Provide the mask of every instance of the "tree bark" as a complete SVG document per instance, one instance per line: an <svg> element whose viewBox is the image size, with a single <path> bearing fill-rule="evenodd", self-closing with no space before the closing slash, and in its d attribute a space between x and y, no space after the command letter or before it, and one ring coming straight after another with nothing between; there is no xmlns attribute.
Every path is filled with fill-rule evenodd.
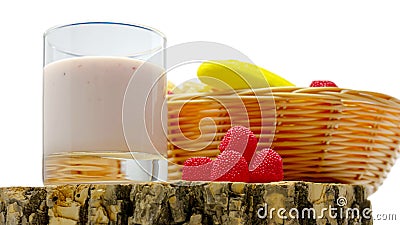
<svg viewBox="0 0 400 225"><path fill-rule="evenodd" d="M280 182L264 184L231 183L219 182L188 182L181 181L170 183L137 183L122 185L112 185L88 184L35 187L20 187L0 188L0 225L29 224L51 225L100 224L183 224L187 225L204 224L267 224L276 225L280 224L291 225L325 224L368 225L373 223L370 213L371 206L363 186L327 183L291 182Z"/></svg>

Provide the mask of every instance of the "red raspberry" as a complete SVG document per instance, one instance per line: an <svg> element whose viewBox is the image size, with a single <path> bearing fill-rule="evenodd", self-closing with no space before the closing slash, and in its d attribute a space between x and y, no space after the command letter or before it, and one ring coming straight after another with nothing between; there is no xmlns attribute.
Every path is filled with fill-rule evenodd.
<svg viewBox="0 0 400 225"><path fill-rule="evenodd" d="M182 169L182 178L183 180L192 181L210 181L210 174L213 162L210 158L206 157L194 157L186 160Z"/></svg>
<svg viewBox="0 0 400 225"><path fill-rule="evenodd" d="M326 80L315 80L317 81L312 81L312 84L311 82L310 87L337 87L337 86L334 82Z"/></svg>
<svg viewBox="0 0 400 225"><path fill-rule="evenodd" d="M249 182L249 177L248 164L245 159L239 152L231 150L226 150L220 154L214 162L212 166L211 175L211 181L221 181L242 182Z"/></svg>
<svg viewBox="0 0 400 225"><path fill-rule="evenodd" d="M208 157L193 157L188 159L184 162L184 166L198 166L206 164L213 161L212 160L212 159Z"/></svg>
<svg viewBox="0 0 400 225"><path fill-rule="evenodd" d="M222 140L219 146L219 149L221 153L225 151L226 150L234 150L239 152L246 160L249 164L253 156L257 146L257 139L253 133L250 129L243 126L235 126L231 128L230 128L225 135Z"/></svg>
<svg viewBox="0 0 400 225"><path fill-rule="evenodd" d="M251 163L249 167L250 178L250 182L259 183L269 182L282 181L283 179L283 165L281 156L276 152L271 149L267 148L263 149L255 155L254 159Z"/></svg>

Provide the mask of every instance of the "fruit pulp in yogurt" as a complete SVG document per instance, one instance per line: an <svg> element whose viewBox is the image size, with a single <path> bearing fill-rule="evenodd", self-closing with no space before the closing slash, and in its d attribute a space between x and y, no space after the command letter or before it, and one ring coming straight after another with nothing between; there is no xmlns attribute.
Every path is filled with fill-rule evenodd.
<svg viewBox="0 0 400 225"><path fill-rule="evenodd" d="M142 181L158 179L166 179L166 163L162 162L166 154L167 144L162 125L162 108L165 98L166 79L162 68L146 62L134 59L119 57L79 57L57 61L46 65L44 69L44 102L43 109L44 122L43 126L44 132L44 183L93 182L131 180L137 180ZM124 102L124 97L129 83L129 88L134 88L134 96L129 96L130 103ZM123 111L132 113L124 116L130 119L124 124ZM131 137L127 137L123 129L128 129Z"/></svg>

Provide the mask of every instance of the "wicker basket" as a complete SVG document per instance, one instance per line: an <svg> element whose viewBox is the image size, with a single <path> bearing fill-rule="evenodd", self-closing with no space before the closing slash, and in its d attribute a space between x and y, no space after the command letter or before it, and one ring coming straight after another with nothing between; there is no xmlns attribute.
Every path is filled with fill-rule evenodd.
<svg viewBox="0 0 400 225"><path fill-rule="evenodd" d="M366 185L370 193L374 193L382 183L393 165L399 152L400 140L400 101L392 97L378 93L336 88L311 88L284 87L240 91L228 93L217 93L177 94L168 96L169 126L169 180L176 180L181 178L181 166L186 159L195 156L207 156L215 158L219 154L218 145L224 134L231 126L247 122L249 127L259 139L258 148L271 147L283 157L285 180L299 180L319 182L334 182ZM244 104L248 118L242 113L233 113L231 109L237 106L238 99Z"/></svg>

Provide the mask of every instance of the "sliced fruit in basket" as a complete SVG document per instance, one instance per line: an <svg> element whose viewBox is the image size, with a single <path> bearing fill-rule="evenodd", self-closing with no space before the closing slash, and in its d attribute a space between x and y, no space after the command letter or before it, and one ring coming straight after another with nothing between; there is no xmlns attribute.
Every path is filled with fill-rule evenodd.
<svg viewBox="0 0 400 225"><path fill-rule="evenodd" d="M167 83L167 90L168 94L172 94L174 89L176 88L174 87L176 87L174 83L168 80Z"/></svg>
<svg viewBox="0 0 400 225"><path fill-rule="evenodd" d="M199 67L197 73L198 76L201 81L214 87L220 89L238 89L261 88L269 87L288 86L294 86L294 84L279 76L265 69L253 64L236 60L210 60L202 63Z"/></svg>
<svg viewBox="0 0 400 225"><path fill-rule="evenodd" d="M196 78L194 78L186 81L176 86L172 91L175 94L196 93L201 92L212 92L212 87L208 85L203 83Z"/></svg>

